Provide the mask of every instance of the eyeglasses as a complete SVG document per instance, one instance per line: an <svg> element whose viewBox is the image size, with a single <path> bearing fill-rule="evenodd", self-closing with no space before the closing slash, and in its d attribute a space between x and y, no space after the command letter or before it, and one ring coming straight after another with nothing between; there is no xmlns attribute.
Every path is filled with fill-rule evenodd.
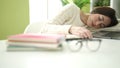
<svg viewBox="0 0 120 68"><path fill-rule="evenodd" d="M86 47L89 51L94 52L98 51L100 47L101 43L102 40L97 38L91 39L85 39L77 38L74 38L70 39L66 39L66 41L70 50L73 51L77 51L82 50L80 49L84 46L82 45L86 45Z"/></svg>

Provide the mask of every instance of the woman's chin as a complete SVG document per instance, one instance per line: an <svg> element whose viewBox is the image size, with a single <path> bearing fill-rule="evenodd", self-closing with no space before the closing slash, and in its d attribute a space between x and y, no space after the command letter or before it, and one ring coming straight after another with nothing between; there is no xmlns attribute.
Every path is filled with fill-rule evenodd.
<svg viewBox="0 0 120 68"><path fill-rule="evenodd" d="M88 26L93 28L93 26L92 25L88 25Z"/></svg>

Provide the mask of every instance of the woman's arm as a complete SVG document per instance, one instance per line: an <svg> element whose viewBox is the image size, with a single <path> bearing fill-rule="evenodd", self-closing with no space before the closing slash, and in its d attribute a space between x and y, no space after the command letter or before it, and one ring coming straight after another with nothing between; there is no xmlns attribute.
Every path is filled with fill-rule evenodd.
<svg viewBox="0 0 120 68"><path fill-rule="evenodd" d="M51 20L48 21L47 24L43 25L45 26L41 28L41 30L42 28L41 33L56 33L69 34L69 30L72 24L70 23L67 23L74 17L72 16L76 16L75 10L76 11L80 12L79 11L80 9L74 4L69 4L65 6L64 6L60 12ZM74 21L72 23L76 23Z"/></svg>
<svg viewBox="0 0 120 68"><path fill-rule="evenodd" d="M92 34L89 30L84 27L71 26L70 30L69 28L69 33L75 35L79 36L81 38L93 38Z"/></svg>

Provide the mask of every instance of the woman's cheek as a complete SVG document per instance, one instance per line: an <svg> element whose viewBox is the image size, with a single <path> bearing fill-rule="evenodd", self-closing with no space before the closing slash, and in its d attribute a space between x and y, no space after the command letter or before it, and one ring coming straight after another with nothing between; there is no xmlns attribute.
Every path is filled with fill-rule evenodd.
<svg viewBox="0 0 120 68"><path fill-rule="evenodd" d="M92 27L92 22L89 21L87 24L89 27Z"/></svg>

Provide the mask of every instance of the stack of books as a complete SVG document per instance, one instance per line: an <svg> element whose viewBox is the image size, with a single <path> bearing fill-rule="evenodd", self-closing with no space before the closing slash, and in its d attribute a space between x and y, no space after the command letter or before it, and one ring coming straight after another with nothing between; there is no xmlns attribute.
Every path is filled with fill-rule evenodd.
<svg viewBox="0 0 120 68"><path fill-rule="evenodd" d="M62 48L62 44L65 40L65 36L64 35L54 34L16 34L18 35L13 35L8 37L7 42L8 47L7 45L7 51L28 51L35 50L33 51L40 50L61 50Z"/></svg>

